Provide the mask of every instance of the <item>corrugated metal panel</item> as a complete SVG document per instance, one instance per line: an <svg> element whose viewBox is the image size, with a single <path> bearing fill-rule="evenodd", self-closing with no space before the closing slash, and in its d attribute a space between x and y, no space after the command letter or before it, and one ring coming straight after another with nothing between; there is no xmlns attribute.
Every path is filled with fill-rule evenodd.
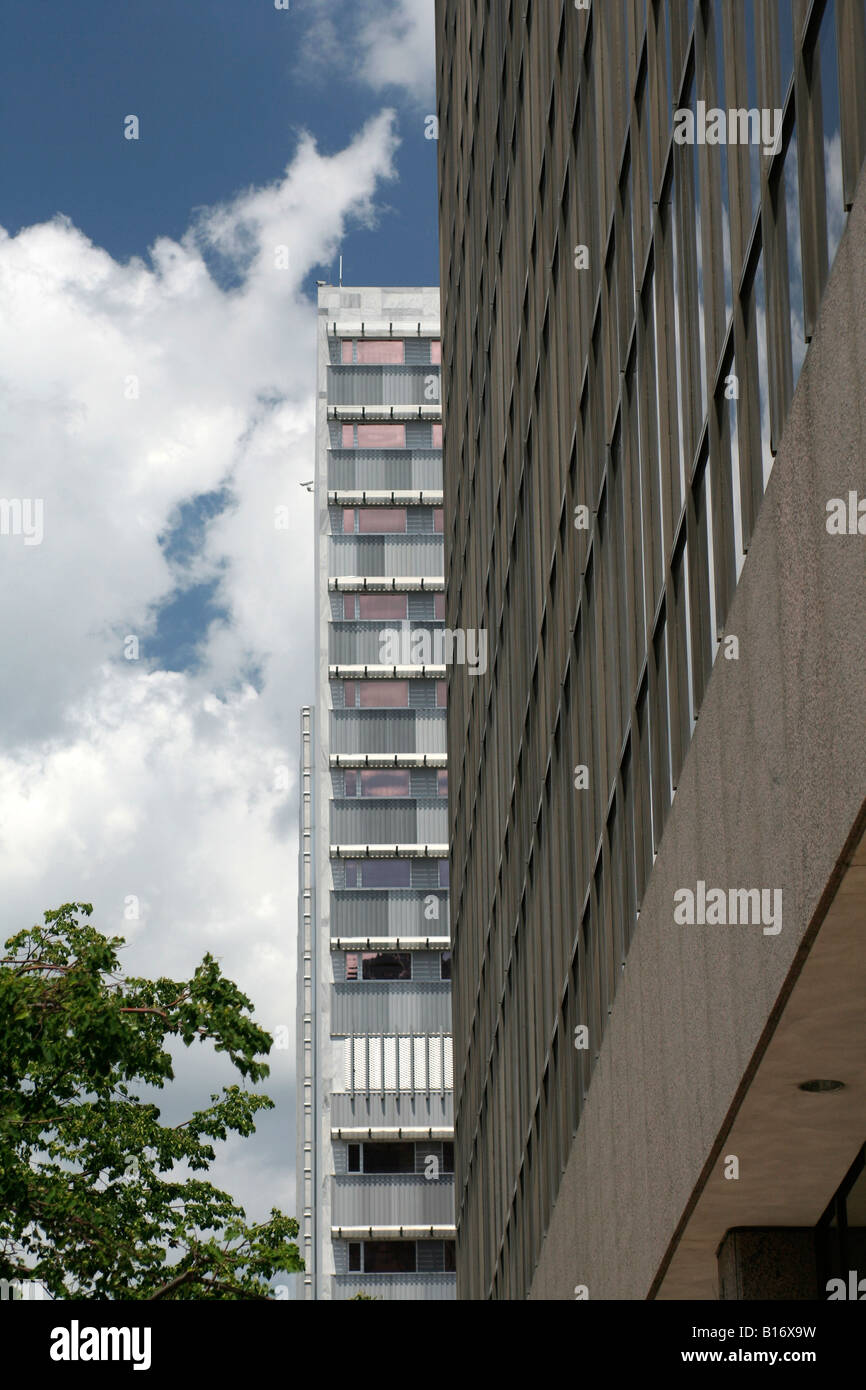
<svg viewBox="0 0 866 1390"><path fill-rule="evenodd" d="M449 1031L451 1024L451 998L449 982L421 982L413 981L335 983L333 987L331 1025L335 1033L408 1033L412 1031L431 1034ZM382 1089L382 1079L375 1083L371 1077L368 1089L373 1090ZM417 1069L414 1076L426 1086L427 1076L419 1077Z"/></svg>
<svg viewBox="0 0 866 1390"><path fill-rule="evenodd" d="M453 1126L453 1092L449 1090L444 1092L414 1093L391 1092L354 1095L349 1092L335 1092L331 1098L331 1126L419 1126L436 1128Z"/></svg>
<svg viewBox="0 0 866 1390"><path fill-rule="evenodd" d="M403 536L380 537L330 536L329 541L329 573L338 577L343 575L400 577L405 576L441 576L444 572L444 548L442 537Z"/></svg>
<svg viewBox="0 0 866 1390"><path fill-rule="evenodd" d="M336 753L359 753L366 752L389 753L416 752L417 746L416 729L430 718L428 714L407 710L393 710L386 713L373 710L332 710L330 717L331 750ZM444 720L437 729L434 735L432 730L425 730L429 737L420 751L447 753Z"/></svg>
<svg viewBox="0 0 866 1390"><path fill-rule="evenodd" d="M416 731L417 747L419 751L431 753L447 753L447 742L446 709L441 709L426 711L417 711L416 716Z"/></svg>
<svg viewBox="0 0 866 1390"><path fill-rule="evenodd" d="M426 366L364 365L353 364L344 366L330 366L328 372L328 406L355 405L415 406L436 404L441 396L439 367L431 364Z"/></svg>
<svg viewBox="0 0 866 1390"><path fill-rule="evenodd" d="M389 450L371 451L363 449L336 449L330 452L328 474L328 489L401 489L442 488L442 459L440 451L426 448L418 450Z"/></svg>
<svg viewBox="0 0 866 1390"><path fill-rule="evenodd" d="M416 827L417 843L436 844L448 844L449 834L449 824L447 802L443 799L431 802L419 802L417 806Z"/></svg>
<svg viewBox="0 0 866 1390"><path fill-rule="evenodd" d="M454 1223L455 1198L453 1177L441 1177L436 1181L408 1174L404 1175L372 1176L357 1174L347 1174L333 1180L331 1225L336 1226L450 1225Z"/></svg>
<svg viewBox="0 0 866 1390"><path fill-rule="evenodd" d="M404 802L348 799L338 802L332 802L330 810L330 837L333 844L376 844L417 843L417 812L414 802L406 798ZM445 843L447 839L447 816L441 823L445 828L445 839L429 843Z"/></svg>
<svg viewBox="0 0 866 1390"><path fill-rule="evenodd" d="M340 1274L333 1280L333 1298L338 1301L346 1301L354 1299L359 1291L363 1291L371 1297L391 1301L452 1301L456 1299L456 1274L432 1273L416 1274L375 1275L361 1274Z"/></svg>
<svg viewBox="0 0 866 1390"><path fill-rule="evenodd" d="M450 914L447 890L437 890L438 916L429 917L428 895L423 892L394 891L389 893L372 891L337 893L331 899L331 936L385 937L438 935L448 936L450 932ZM333 865L335 880L338 868L346 868L342 860Z"/></svg>
<svg viewBox="0 0 866 1390"><path fill-rule="evenodd" d="M383 650L383 633L402 632L402 621L381 620L376 622L361 622L341 621L329 628L329 664L394 664L392 651L387 645ZM442 624L409 623L409 644L415 631L429 632L431 656L435 654L433 632ZM402 638L398 664L403 664ZM432 608L432 595L424 596ZM411 655L411 647L408 648L407 655ZM419 642L426 640L419 638Z"/></svg>

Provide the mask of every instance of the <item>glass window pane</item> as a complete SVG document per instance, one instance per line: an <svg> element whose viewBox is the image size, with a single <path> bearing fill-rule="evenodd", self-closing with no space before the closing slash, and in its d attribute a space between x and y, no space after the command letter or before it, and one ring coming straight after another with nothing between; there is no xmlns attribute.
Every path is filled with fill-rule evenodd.
<svg viewBox="0 0 866 1390"><path fill-rule="evenodd" d="M405 448L405 426L401 424L363 424L358 426L358 446L362 448Z"/></svg>
<svg viewBox="0 0 866 1390"><path fill-rule="evenodd" d="M361 773L361 795L369 797L408 797L410 793L410 773L408 769L390 769L388 770L366 770Z"/></svg>
<svg viewBox="0 0 866 1390"><path fill-rule="evenodd" d="M362 883L364 888L407 888L411 886L411 862L406 859L365 860L362 866Z"/></svg>
<svg viewBox="0 0 866 1390"><path fill-rule="evenodd" d="M387 952L364 952L362 958L362 979L367 980L411 980L411 953Z"/></svg>
<svg viewBox="0 0 866 1390"><path fill-rule="evenodd" d="M367 534L406 533L406 508L388 507L381 508L371 507L365 507L359 510L359 533Z"/></svg>
<svg viewBox="0 0 866 1390"><path fill-rule="evenodd" d="M359 596L359 611L358 615L361 620L408 620L408 595L395 594L369 594Z"/></svg>
<svg viewBox="0 0 866 1390"><path fill-rule="evenodd" d="M398 1273L415 1272L416 1264L416 1249L415 1242L395 1241L369 1241L364 1244L364 1270L369 1273Z"/></svg>
<svg viewBox="0 0 866 1390"><path fill-rule="evenodd" d="M400 340L365 340L358 340L357 349L357 359L359 364L396 364L401 365L405 362L404 343Z"/></svg>
<svg viewBox="0 0 866 1390"><path fill-rule="evenodd" d="M368 681L359 681L360 697L360 708L409 708L409 681Z"/></svg>
<svg viewBox="0 0 866 1390"><path fill-rule="evenodd" d="M341 358L343 364L353 364L353 341L350 339L343 339L341 345Z"/></svg>

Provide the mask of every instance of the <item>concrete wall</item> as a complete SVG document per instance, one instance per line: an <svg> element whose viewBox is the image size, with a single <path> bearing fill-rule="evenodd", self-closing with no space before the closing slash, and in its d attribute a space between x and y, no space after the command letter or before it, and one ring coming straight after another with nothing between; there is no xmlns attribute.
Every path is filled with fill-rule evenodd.
<svg viewBox="0 0 866 1390"><path fill-rule="evenodd" d="M866 185L863 179L843 237L726 629L740 640L740 661L716 661L678 787L533 1281L532 1298L569 1299L578 1283L588 1287L590 1299L640 1299L650 1295L726 1122L747 1082L751 1063L801 948L820 924L845 845L863 810L866 791L866 536L829 536L825 528L826 502L855 490L866 499ZM775 937L754 926L675 926L674 893L703 879L709 886L783 889L783 928Z"/></svg>

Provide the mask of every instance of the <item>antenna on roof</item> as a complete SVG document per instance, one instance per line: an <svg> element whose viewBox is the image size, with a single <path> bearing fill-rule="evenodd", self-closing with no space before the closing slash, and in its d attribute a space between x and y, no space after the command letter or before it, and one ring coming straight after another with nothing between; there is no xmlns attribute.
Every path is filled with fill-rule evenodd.
<svg viewBox="0 0 866 1390"><path fill-rule="evenodd" d="M343 282L343 258L341 254L339 260L339 287L342 288Z"/></svg>

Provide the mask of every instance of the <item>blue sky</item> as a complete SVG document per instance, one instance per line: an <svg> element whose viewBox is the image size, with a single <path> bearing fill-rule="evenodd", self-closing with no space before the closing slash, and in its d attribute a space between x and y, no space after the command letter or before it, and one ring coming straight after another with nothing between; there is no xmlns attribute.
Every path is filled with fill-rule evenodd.
<svg viewBox="0 0 866 1390"><path fill-rule="evenodd" d="M250 185L266 184L280 175L301 129L311 130L325 153L343 148L360 125L381 108L383 93L400 107L399 183L391 189L384 221L378 229L349 228L343 249L346 283L438 284L435 142L425 140L422 107L398 87L376 90L358 78L350 47L359 23L377 7L361 0L291 0L290 11L276 11L272 0L151 0L142 5L111 1L5 0L0 49L0 221L11 233L63 211L79 229L120 260L144 254L157 236L181 237L196 208L221 202ZM123 139L123 117L138 114L142 131L138 143ZM325 68L335 35L340 56L332 77ZM422 8L433 0L413 0Z"/></svg>
<svg viewBox="0 0 866 1390"><path fill-rule="evenodd" d="M299 709L312 695L313 499L300 485L314 473L316 279L334 279L341 248L346 284L437 284L435 142L423 138L434 97L433 0L294 0L287 14L267 0L148 0L147 5L6 0L0 47L0 496L44 509L39 543L11 530L0 535L0 824L1 940L64 901L92 901L96 926L127 938L129 972L188 977L208 950L253 1000L260 1023L290 1040L272 1054L268 1091L279 1103L251 1141L222 1145L213 1176L259 1217L275 1205L294 1211L294 1017ZM180 1115L230 1078L221 1060L198 1048L183 1059L166 1109ZM124 118L140 120L140 140L124 140Z"/></svg>

